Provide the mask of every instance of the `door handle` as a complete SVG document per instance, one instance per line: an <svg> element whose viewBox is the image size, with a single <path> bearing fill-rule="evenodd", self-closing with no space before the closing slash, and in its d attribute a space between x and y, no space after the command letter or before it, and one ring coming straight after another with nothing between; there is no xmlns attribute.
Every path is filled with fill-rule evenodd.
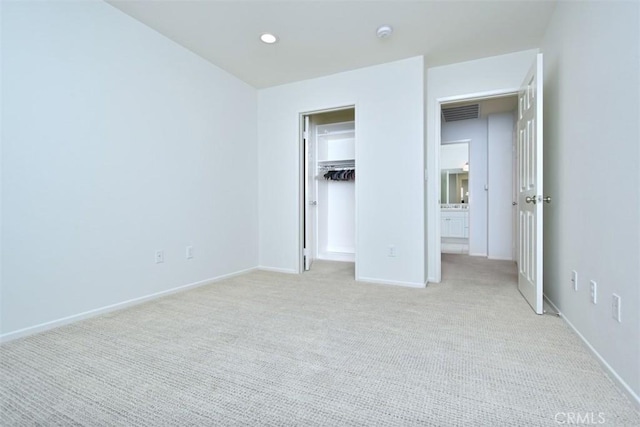
<svg viewBox="0 0 640 427"><path fill-rule="evenodd" d="M317 204L317 201L309 201L309 205L314 206L318 205Z"/></svg>
<svg viewBox="0 0 640 427"><path fill-rule="evenodd" d="M516 206L517 204L517 202L513 201L512 204L512 206Z"/></svg>
<svg viewBox="0 0 640 427"><path fill-rule="evenodd" d="M527 204L531 203L536 204L537 202L537 200L535 196L531 197L530 196L526 196L525 201Z"/></svg>
<svg viewBox="0 0 640 427"><path fill-rule="evenodd" d="M550 196L547 196L543 198L543 201L547 203L551 203L551 199L552 200Z"/></svg>

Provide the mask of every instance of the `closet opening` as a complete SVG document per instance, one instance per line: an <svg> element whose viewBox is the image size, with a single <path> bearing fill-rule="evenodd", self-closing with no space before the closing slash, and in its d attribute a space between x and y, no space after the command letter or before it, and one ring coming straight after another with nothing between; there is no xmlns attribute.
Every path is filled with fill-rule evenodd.
<svg viewBox="0 0 640 427"><path fill-rule="evenodd" d="M312 269L315 260L338 261L355 263L356 241L356 155L355 107L347 107L301 114L300 122L301 134L301 205L300 209L301 225L301 243L300 272Z"/></svg>

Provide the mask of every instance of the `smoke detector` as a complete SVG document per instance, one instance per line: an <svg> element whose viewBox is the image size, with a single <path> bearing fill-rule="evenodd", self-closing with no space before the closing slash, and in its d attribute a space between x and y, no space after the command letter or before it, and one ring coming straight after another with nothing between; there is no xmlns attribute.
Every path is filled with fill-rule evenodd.
<svg viewBox="0 0 640 427"><path fill-rule="evenodd" d="M389 37L393 32L392 26L384 25L378 28L376 34L378 38L383 39Z"/></svg>

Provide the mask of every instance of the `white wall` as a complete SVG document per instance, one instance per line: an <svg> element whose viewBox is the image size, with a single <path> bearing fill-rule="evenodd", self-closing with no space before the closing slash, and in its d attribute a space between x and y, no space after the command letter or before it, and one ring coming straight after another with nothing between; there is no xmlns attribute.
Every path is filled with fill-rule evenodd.
<svg viewBox="0 0 640 427"><path fill-rule="evenodd" d="M512 205L513 197L513 184L514 178L513 171L514 125L515 119L514 112L488 115L487 142L487 167L488 195L487 206L488 210L487 219L487 256L492 259L513 260L513 217L514 209Z"/></svg>
<svg viewBox="0 0 640 427"><path fill-rule="evenodd" d="M21 330L181 286L257 266L257 91L103 2L3 2L2 96L2 333L6 339ZM165 264L154 264L154 251L165 249ZM185 246L193 244L195 257L186 261Z"/></svg>
<svg viewBox="0 0 640 427"><path fill-rule="evenodd" d="M423 144L424 74L422 56L405 60L262 90L258 94L259 113L260 187L260 266L293 272L299 269L299 207L300 199L299 113L350 105L356 105L356 121L357 176L356 180L357 220L356 265L358 279L383 281L415 286L424 286L424 209ZM387 257L387 247L392 244L397 248L397 257Z"/></svg>
<svg viewBox="0 0 640 427"><path fill-rule="evenodd" d="M439 67L432 67L427 70L426 135L426 158L428 174L428 190L426 194L427 218L426 240L425 240L428 263L427 273L429 281L439 282L441 274L440 265L440 241L436 233L436 227L440 220L438 200L439 189L439 159L437 154L440 113L437 102L461 99L472 94L485 94L517 90L534 60L537 53L537 49L519 52Z"/></svg>
<svg viewBox="0 0 640 427"><path fill-rule="evenodd" d="M560 2L549 25L543 45L545 82L544 114L545 132L544 154L545 194L553 198L552 204L545 206L544 278L545 292L566 318L630 389L640 405L640 230L640 131L639 127L640 107L640 4L636 2ZM611 317L611 302L612 292L622 297L622 324ZM598 305L590 303L589 279L598 282ZM571 269L579 273L579 290L572 291L570 279ZM621 189L620 182L628 183Z"/></svg>
<svg viewBox="0 0 640 427"><path fill-rule="evenodd" d="M488 185L487 178L487 118L474 119L443 123L441 129L441 135L442 141L451 141L465 139L471 139L469 146L469 225L469 254L475 256L487 256L487 192L484 187Z"/></svg>
<svg viewBox="0 0 640 427"><path fill-rule="evenodd" d="M445 144L441 145L440 154L440 169L462 169L465 163L469 162L469 144L465 142L466 143L459 143Z"/></svg>
<svg viewBox="0 0 640 427"><path fill-rule="evenodd" d="M325 228L319 230L320 236L320 242L325 243L321 246L320 255L321 258L323 253L328 260L332 257L326 252L335 252L355 254L355 183L351 181L345 182L328 181L319 184L325 188L325 196L323 200L319 198L318 203L327 203L326 219L324 217Z"/></svg>

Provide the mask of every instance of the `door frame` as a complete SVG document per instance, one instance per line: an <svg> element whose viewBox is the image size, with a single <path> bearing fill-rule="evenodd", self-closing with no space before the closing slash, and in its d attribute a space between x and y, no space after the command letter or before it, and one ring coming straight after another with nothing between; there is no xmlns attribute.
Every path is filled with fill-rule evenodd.
<svg viewBox="0 0 640 427"><path fill-rule="evenodd" d="M442 141L441 128L442 105L455 102L468 101L477 101L508 96L516 95L517 97L520 87L511 88L489 91L442 97L436 98L436 103L434 111L435 119L435 136L434 169L429 175L431 184L428 183L428 190L433 192L438 196L429 198L436 205L430 210L436 214L428 216L429 208L427 206L427 230L432 229L436 231L428 240L427 245L429 257L436 260L431 264L435 266L435 271L428 275L433 278L435 283L439 283L442 279L441 256L441 216L440 207L438 202L440 199L439 195L441 186L440 167L440 150Z"/></svg>
<svg viewBox="0 0 640 427"><path fill-rule="evenodd" d="M298 119L298 201L299 199L298 209L298 274L305 273L304 256L305 234L305 223L306 219L305 212L305 182L307 178L305 171L305 154L304 127L305 117L320 114L353 109L354 115L355 162L357 166L359 157L358 130L358 106L354 103L341 106L298 112ZM359 232L358 219L359 215L358 202L358 183L356 179L355 184L355 216L356 220L355 229L355 278L359 277L358 274L358 240ZM317 231L317 225L313 228ZM313 244L317 244L316 240Z"/></svg>

